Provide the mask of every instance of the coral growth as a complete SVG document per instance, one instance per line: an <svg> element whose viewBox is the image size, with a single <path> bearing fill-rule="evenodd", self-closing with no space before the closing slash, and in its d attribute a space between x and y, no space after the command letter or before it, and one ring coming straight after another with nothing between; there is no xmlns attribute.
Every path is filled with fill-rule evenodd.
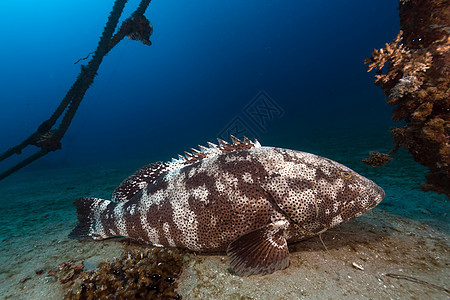
<svg viewBox="0 0 450 300"><path fill-rule="evenodd" d="M58 265L57 269L50 269L46 274L45 280L50 281L55 281L59 280L60 282L64 284L73 280L78 277L81 272L84 268L84 263L85 262L81 261L72 260L68 262L63 262ZM39 269L35 271L35 275L41 275L45 273L44 269ZM26 278L27 280L32 278Z"/></svg>
<svg viewBox="0 0 450 300"><path fill-rule="evenodd" d="M365 59L365 64L368 64L367 71L377 70L375 77L375 83L379 85L385 90L389 90L388 101L389 104L394 104L406 94L412 94L417 91L423 83L425 73L430 67L432 61L432 57L431 53L421 49L414 51L406 49L401 43L403 31L401 31L394 40L383 48L374 50L371 57ZM382 71L388 62L388 72L383 75Z"/></svg>
<svg viewBox="0 0 450 300"><path fill-rule="evenodd" d="M450 1L436 1L413 0L400 2L400 18L402 29L395 39L383 48L374 50L371 57L366 59L367 71L376 70L375 83L380 86L387 97L387 104L396 106L393 111L393 121L406 121L406 126L392 129L393 138L396 145L408 149L416 161L428 167L430 171L426 176L426 183L422 184L423 190L431 190L450 195L449 177L450 169L450 148L449 143L450 121L450 45L448 29L450 25Z"/></svg>
<svg viewBox="0 0 450 300"><path fill-rule="evenodd" d="M78 274L84 269L84 262L82 261L77 261L73 260L68 263L64 262L58 265L59 275L59 279L61 283L66 283L72 280Z"/></svg>
<svg viewBox="0 0 450 300"><path fill-rule="evenodd" d="M149 20L145 16L141 15L133 14L132 16L123 22L118 32L111 39L109 47L112 48L126 36L130 39L135 40L141 41L144 45L152 45L152 43L149 39L153 32L153 27Z"/></svg>
<svg viewBox="0 0 450 300"><path fill-rule="evenodd" d="M112 261L99 264L98 269L94 271L90 271L82 272L79 278L75 283L73 288L66 294L65 299L182 299L175 291L176 285L175 281L181 271L183 263L183 258L180 251L161 248L153 248L142 251L134 250L123 253L121 257Z"/></svg>
<svg viewBox="0 0 450 300"><path fill-rule="evenodd" d="M365 163L371 166L372 166L376 167L385 165L387 163L392 160L392 157L388 156L390 155L386 153L381 153L372 151L369 153L370 157L362 160Z"/></svg>

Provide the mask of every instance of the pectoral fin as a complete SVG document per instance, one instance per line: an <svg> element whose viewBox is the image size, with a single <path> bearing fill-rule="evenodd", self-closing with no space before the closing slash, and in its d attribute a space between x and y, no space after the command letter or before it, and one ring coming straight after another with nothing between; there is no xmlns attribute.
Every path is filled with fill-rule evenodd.
<svg viewBox="0 0 450 300"><path fill-rule="evenodd" d="M237 274L245 276L257 274L266 274L289 267L289 253L286 238L285 240L284 231L287 226L287 221L277 221L247 233L235 240L228 246L227 253L229 257L231 266Z"/></svg>

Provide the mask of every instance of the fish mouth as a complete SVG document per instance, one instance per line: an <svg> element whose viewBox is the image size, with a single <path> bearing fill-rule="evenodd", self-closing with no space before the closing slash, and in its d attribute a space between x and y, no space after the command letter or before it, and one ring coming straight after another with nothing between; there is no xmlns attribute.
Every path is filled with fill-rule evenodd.
<svg viewBox="0 0 450 300"><path fill-rule="evenodd" d="M367 209L369 210L377 206L385 197L385 191L379 186L373 182L371 182L370 195L371 200L372 198L372 203L369 205Z"/></svg>
<svg viewBox="0 0 450 300"><path fill-rule="evenodd" d="M366 187L365 190L365 194L367 198L369 201L368 205L366 207L366 211L370 210L378 205L385 197L385 191L373 181L361 175L360 179L362 180L362 184Z"/></svg>

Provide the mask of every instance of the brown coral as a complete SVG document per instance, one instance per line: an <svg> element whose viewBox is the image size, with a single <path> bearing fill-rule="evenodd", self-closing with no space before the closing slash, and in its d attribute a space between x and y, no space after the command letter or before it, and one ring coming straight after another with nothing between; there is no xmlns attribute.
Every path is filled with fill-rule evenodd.
<svg viewBox="0 0 450 300"><path fill-rule="evenodd" d="M60 273L59 278L61 283L66 283L72 280L79 273L84 269L84 262L82 261L77 261L73 260L68 263L64 262L58 265L59 275Z"/></svg>
<svg viewBox="0 0 450 300"><path fill-rule="evenodd" d="M365 59L365 64L368 64L367 71L377 70L375 77L375 83L379 85L385 90L390 90L388 96L390 104L394 104L400 98L407 94L411 94L418 90L423 83L424 74L430 66L432 62L432 54L422 49L413 51L405 48L401 43L403 31L400 31L396 38L390 43L386 44L384 48L374 50L371 57ZM388 70L384 75L382 71L388 62Z"/></svg>
<svg viewBox="0 0 450 300"><path fill-rule="evenodd" d="M175 281L181 271L183 263L183 258L180 251L161 248L153 248L142 251L138 250L130 251L123 253L121 257L110 262L101 263L95 271L83 272L75 285L75 287L66 294L65 299L182 299L175 291L176 285Z"/></svg>
<svg viewBox="0 0 450 300"><path fill-rule="evenodd" d="M375 167L382 166L384 165L393 159L388 153L382 153L378 152L370 151L370 157L362 160L362 162L366 163L368 165Z"/></svg>
<svg viewBox="0 0 450 300"><path fill-rule="evenodd" d="M370 57L365 60L368 71L376 69L375 83L380 86L387 97L387 104L396 106L393 111L393 121L406 121L406 126L392 129L394 140L397 145L408 149L416 161L428 167L430 171L422 188L450 195L449 177L450 169L449 141L450 127L450 45L448 28L450 27L450 0L440 1L412 0L400 2L400 21L402 29L395 39L379 50L375 49Z"/></svg>

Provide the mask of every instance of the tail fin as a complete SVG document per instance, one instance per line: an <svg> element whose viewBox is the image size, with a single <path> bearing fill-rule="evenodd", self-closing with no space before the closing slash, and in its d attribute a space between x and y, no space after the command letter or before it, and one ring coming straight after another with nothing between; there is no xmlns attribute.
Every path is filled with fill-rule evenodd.
<svg viewBox="0 0 450 300"><path fill-rule="evenodd" d="M95 198L79 198L74 201L74 205L76 206L78 215L78 224L69 235L69 238L84 240L98 240L107 238L113 235L108 234L105 227L109 224L104 224L105 219L101 217L105 216L105 212L113 210L117 203L106 200Z"/></svg>

